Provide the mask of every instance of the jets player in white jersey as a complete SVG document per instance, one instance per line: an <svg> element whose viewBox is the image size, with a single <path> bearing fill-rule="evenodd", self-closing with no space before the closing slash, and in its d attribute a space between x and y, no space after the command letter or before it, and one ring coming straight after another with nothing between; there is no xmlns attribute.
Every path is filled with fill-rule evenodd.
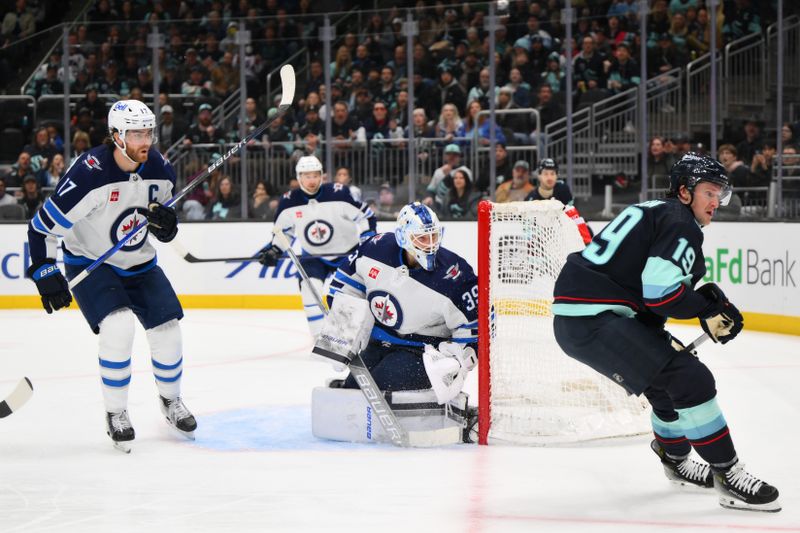
<svg viewBox="0 0 800 533"><path fill-rule="evenodd" d="M440 246L444 230L434 212L417 201L404 207L399 214L395 233L378 234L361 245L336 272L328 293L328 303L332 305L338 295L343 293L367 300L374 319L370 342L360 355L372 374L379 389L385 391L434 390L439 405L449 402L460 393L466 376L477 362L475 351L477 341L478 295L477 278L471 266L460 255ZM342 384L342 388L356 388L357 384L351 374Z"/></svg>
<svg viewBox="0 0 800 533"><path fill-rule="evenodd" d="M47 313L70 305L71 297L67 282L55 263L58 241L60 236L67 278L72 279L115 244L138 223L146 219L149 225L74 288L73 293L87 322L99 339L99 362L108 434L118 447L130 451L121 442L133 440L135 435L127 410L128 385L131 379L131 358L136 318L143 325L150 345L153 371L160 399L159 404L169 424L191 439L197 423L180 398L180 381L182 373L182 338L178 321L183 317L182 308L166 276L157 265L156 251L148 238L148 233L164 243L172 240L178 231L175 210L161 204L171 199L176 177L172 166L155 148L155 116L144 103L133 100L122 100L114 104L108 114L109 138L101 145L86 152L71 165L54 192L30 222L28 232L32 265L27 274L35 281Z"/></svg>
<svg viewBox="0 0 800 533"><path fill-rule="evenodd" d="M322 294L325 281L360 242L374 235L376 228L376 217L367 205L353 198L348 187L339 183L322 183L322 163L314 156L304 156L299 159L296 166L296 174L300 187L283 195L275 215L274 232L282 231L290 241L295 236L302 246L301 262L318 294ZM323 317L309 286L300 278L300 291L310 329L313 336L318 335ZM275 239L260 255L260 263L267 266L275 266L284 251Z"/></svg>

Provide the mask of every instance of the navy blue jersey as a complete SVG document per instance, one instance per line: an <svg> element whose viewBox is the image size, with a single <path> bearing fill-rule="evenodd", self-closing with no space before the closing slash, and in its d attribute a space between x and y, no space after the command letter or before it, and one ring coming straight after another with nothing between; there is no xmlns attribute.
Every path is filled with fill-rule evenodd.
<svg viewBox="0 0 800 533"><path fill-rule="evenodd" d="M538 186L524 199L527 201L540 200L555 199L561 201L564 205L568 205L573 201L573 197L567 184L560 180L555 183L552 196L549 198L544 198L540 195Z"/></svg>
<svg viewBox="0 0 800 533"><path fill-rule="evenodd" d="M655 314L663 322L664 317L685 318L696 317L708 304L705 298L693 290L694 285L705 276L706 269L702 250L703 234L690 208L676 199L650 201L628 207L597 234L583 251L570 254L555 284L553 311L554 315L573 316L589 316L608 311L627 316Z"/></svg>
<svg viewBox="0 0 800 533"><path fill-rule="evenodd" d="M355 200L346 185L326 183L322 184L318 192L311 197L300 189L289 191L281 199L275 217L275 230L281 230L289 237L294 236L299 239L304 253L333 260L348 254L364 239L374 235L376 230L376 217L370 208L364 203Z"/></svg>
<svg viewBox="0 0 800 533"><path fill-rule="evenodd" d="M147 160L133 172L126 172L119 168L113 157L114 148L104 144L88 151L76 159L60 180L55 190L30 222L28 233L32 263L56 256L57 237L62 237L65 248L70 254L94 260L111 248L137 224L146 220L141 211L154 201L164 203L171 199L176 180L172 165L154 148L150 149ZM145 227L106 262L110 265L123 270L154 261L156 252L147 239L148 231Z"/></svg>
<svg viewBox="0 0 800 533"><path fill-rule="evenodd" d="M344 292L368 300L375 319L373 339L401 345L421 346L447 340L473 345L477 341L477 277L469 264L455 253L442 247L437 253L435 269L429 271L422 268L408 268L403 261L403 250L397 243L393 233L382 233L362 244L337 271L331 284L328 296L335 299L337 293Z"/></svg>

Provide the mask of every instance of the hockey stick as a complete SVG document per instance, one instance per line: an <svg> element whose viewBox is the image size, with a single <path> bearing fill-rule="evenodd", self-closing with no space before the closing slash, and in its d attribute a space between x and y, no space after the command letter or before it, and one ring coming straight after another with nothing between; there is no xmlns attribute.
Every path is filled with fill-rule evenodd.
<svg viewBox="0 0 800 533"><path fill-rule="evenodd" d="M709 335L705 332L697 338L684 349L683 351L692 352L709 339Z"/></svg>
<svg viewBox="0 0 800 533"><path fill-rule="evenodd" d="M205 169L200 171L188 179L185 186L164 205L171 207L198 185L210 176L212 172L240 150L243 146L266 130L273 122L284 115L290 107L294 98L295 88L295 75L293 67L287 64L282 67L280 71L283 95L276 114L233 146L219 159L213 162ZM118 251L136 234L147 225L147 221L139 223L110 249L88 266L79 274L68 283L71 290L80 283L92 272Z"/></svg>
<svg viewBox="0 0 800 533"><path fill-rule="evenodd" d="M381 424L393 443L398 446L409 447L411 444L408 432L401 426L395 414L377 385L359 353L354 353L349 364L350 371L372 410L377 416ZM309 277L285 235L281 230L274 233L280 240L296 267L299 273L309 288L321 312L327 316L329 311L323 302L321 297L311 282Z"/></svg>
<svg viewBox="0 0 800 533"><path fill-rule="evenodd" d="M0 418L4 418L15 412L25 404L31 397L33 393L33 387L31 381L25 376L17 385L10 395L4 400L0 402Z"/></svg>
<svg viewBox="0 0 800 533"><path fill-rule="evenodd" d="M176 238L171 243L176 252L181 256L181 258L190 263L226 262L250 262L259 260L258 254L248 257L230 257L208 258L199 258L191 254Z"/></svg>

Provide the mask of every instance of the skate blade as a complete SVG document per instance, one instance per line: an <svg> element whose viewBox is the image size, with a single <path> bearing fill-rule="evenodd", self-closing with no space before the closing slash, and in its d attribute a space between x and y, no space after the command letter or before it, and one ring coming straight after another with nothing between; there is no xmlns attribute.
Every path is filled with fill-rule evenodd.
<svg viewBox="0 0 800 533"><path fill-rule="evenodd" d="M681 490L691 492L705 492L714 488L700 485L695 484L681 480L669 479L670 483L677 487Z"/></svg>
<svg viewBox="0 0 800 533"><path fill-rule="evenodd" d="M193 431L189 432L183 431L178 428L171 423L169 419L165 419L171 431L172 432L179 437L183 438L187 440L193 441L195 440L195 436Z"/></svg>
<svg viewBox="0 0 800 533"><path fill-rule="evenodd" d="M130 454L131 452L131 448L126 442L122 442L112 441L113 445L114 448L119 451L125 454Z"/></svg>
<svg viewBox="0 0 800 533"><path fill-rule="evenodd" d="M779 501L777 499L772 502L757 505L753 504L749 504L740 500L727 496L719 496L719 504L725 508L737 510L761 512L779 512L782 508Z"/></svg>

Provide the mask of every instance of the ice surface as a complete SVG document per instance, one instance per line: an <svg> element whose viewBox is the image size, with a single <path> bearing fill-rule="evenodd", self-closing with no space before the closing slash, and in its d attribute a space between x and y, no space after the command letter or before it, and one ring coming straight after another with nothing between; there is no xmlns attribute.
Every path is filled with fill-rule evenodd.
<svg viewBox="0 0 800 533"><path fill-rule="evenodd" d="M171 531L414 531L418 532L569 531L800 531L800 470L797 452L800 370L800 338L747 332L725 347L706 342L699 354L716 375L720 401L741 458L751 471L779 487L784 511L775 515L720 509L713 493L678 489L667 481L646 437L546 448L454 446L432 450L398 449L388 445L356 445L319 441L310 434L310 389L333 375L329 365L309 359L311 344L302 312L238 311L189 311L182 322L185 343L183 398L199 420L196 442L180 441L170 432L159 411L144 333L137 331L128 409L138 437L129 456L114 450L104 430L96 340L78 312L0 311L0 396L6 396L23 374L31 378L35 388L33 399L18 412L0 421L0 531ZM685 342L697 337L700 328L673 327Z"/></svg>

